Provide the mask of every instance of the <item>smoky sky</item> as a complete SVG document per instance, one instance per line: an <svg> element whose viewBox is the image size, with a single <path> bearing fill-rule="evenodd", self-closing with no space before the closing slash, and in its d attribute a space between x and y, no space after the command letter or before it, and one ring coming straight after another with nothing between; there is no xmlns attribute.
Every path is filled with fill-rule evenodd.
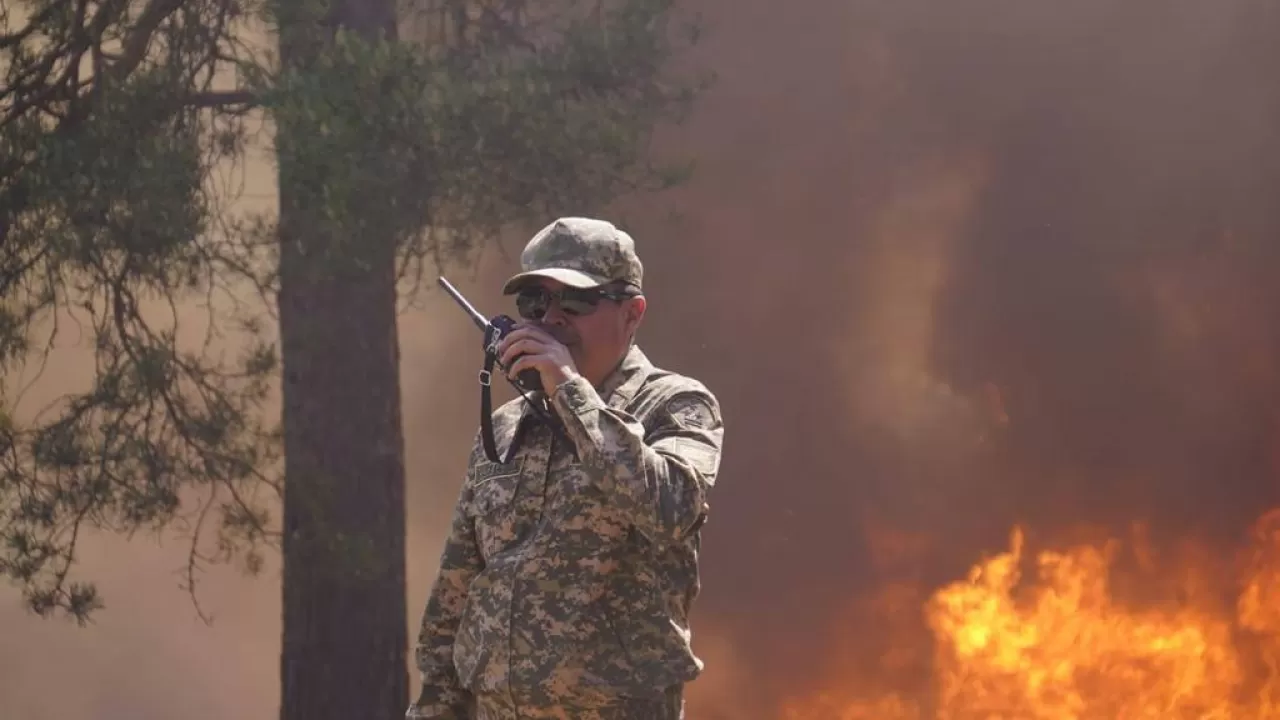
<svg viewBox="0 0 1280 720"><path fill-rule="evenodd" d="M1041 538L1085 521L1119 528L1142 518L1161 536L1197 531L1225 544L1236 542L1254 517L1279 501L1280 293L1271 285L1280 267L1280 82L1280 6L1256 0L1000 1L697 0L712 30L691 60L719 76L686 126L663 133L661 149L697 159L689 186L618 208L644 259L650 309L639 341L656 364L699 377L721 398L726 422L725 455L704 534L703 591L694 617L695 645L709 662L691 706L693 720L773 720L775 700L810 683L828 662L830 628L853 598L880 583L885 560L870 536L887 529L924 537L929 549L906 570L934 585L957 578L984 553L1001 549L1014 522ZM274 714L279 622L273 573L254 581L218 573L215 601L226 617L212 630L193 622L169 571L178 563L121 544L119 562L95 561L114 588L144 587L164 612L141 611L117 595L100 627L56 630L10 611L0 621L40 651L0 676L0 696L36 720L72 703L92 717L266 717ZM475 329L438 293L401 322L409 484L409 632L425 599L477 416ZM476 277L451 278L487 312L506 311L496 285L515 266L518 239L507 256L491 255ZM120 657L152 658L147 682L121 680ZM181 698L202 698L193 712Z"/></svg>
<svg viewBox="0 0 1280 720"><path fill-rule="evenodd" d="M933 583L958 578L982 553L1002 547L1013 522L1046 536L1083 520L1122 529L1141 519L1159 536L1198 531L1227 544L1240 538L1251 520L1277 500L1277 302L1280 93L1274 80L1280 9L1258 2L907 2L793 3L782 13L759 3L734 3L735 16L707 6L721 27L711 57L727 85L703 108L683 146L698 151L703 174L680 200L691 216L684 228L648 234L658 283L678 265L678 285L659 284L657 306L678 305L689 326L665 325L645 337L662 358L704 376L726 404L726 457L707 532L702 618L722 618L755 677L742 692L777 693L820 667L832 616L875 579L867 522L931 535L938 546L921 572ZM898 379L905 365L919 377Z"/></svg>

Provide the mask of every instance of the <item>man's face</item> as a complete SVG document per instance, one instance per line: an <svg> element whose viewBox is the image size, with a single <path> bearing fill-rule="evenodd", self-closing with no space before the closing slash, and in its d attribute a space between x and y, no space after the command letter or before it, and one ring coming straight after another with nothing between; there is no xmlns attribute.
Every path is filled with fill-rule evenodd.
<svg viewBox="0 0 1280 720"><path fill-rule="evenodd" d="M622 289L609 286L598 290L579 290L545 278L532 278L516 294L517 311L523 320L543 329L568 348L578 371L594 385L598 385L627 351L632 336L642 319L646 301L642 296L622 297Z"/></svg>

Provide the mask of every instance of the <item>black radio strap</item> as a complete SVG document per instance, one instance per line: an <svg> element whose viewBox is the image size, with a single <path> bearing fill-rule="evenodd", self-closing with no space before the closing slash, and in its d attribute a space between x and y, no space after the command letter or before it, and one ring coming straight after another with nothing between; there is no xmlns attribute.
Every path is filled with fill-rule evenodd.
<svg viewBox="0 0 1280 720"><path fill-rule="evenodd" d="M487 458L494 463L507 464L513 459L517 451L522 433L518 427L514 433L505 458L499 458L492 420L491 382L494 368L497 364L498 352L493 337L496 333L489 329L486 333L485 351L483 367L479 374L481 388L480 417L481 441ZM554 415L542 407L521 388L512 384L537 415L548 423L553 433L568 442L568 438L558 420Z"/></svg>
<svg viewBox="0 0 1280 720"><path fill-rule="evenodd" d="M486 455L491 462L505 464L513 458L518 448L518 433L514 433L505 458L500 460L498 454L492 421L491 378L493 369L497 360L496 349L487 344L485 353L483 369L479 372L479 379L481 387L480 418L482 444Z"/></svg>

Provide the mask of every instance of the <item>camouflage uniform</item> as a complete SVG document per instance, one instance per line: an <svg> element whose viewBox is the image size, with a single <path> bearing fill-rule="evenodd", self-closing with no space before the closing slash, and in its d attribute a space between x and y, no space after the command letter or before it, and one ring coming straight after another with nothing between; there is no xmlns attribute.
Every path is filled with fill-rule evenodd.
<svg viewBox="0 0 1280 720"><path fill-rule="evenodd" d="M555 419L559 432L518 398L494 412L494 436L502 459L513 441L518 451L506 465L488 460L477 438L423 619L416 654L424 690L407 717L471 720L678 720L683 717L682 686L700 673L703 665L690 646L689 611L698 591L699 530L707 515L707 497L718 470L723 431L718 400L698 381L655 367L635 345L598 389L580 376L565 383L549 398L535 395ZM633 249L600 262L599 278L615 278L635 261ZM562 247L553 262L559 267L609 255L599 251L565 255ZM546 254L525 252L524 268L547 267Z"/></svg>

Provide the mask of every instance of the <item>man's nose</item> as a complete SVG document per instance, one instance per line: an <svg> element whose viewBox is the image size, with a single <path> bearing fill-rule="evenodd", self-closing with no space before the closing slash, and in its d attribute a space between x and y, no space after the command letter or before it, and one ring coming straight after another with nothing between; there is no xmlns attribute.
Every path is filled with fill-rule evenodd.
<svg viewBox="0 0 1280 720"><path fill-rule="evenodd" d="M567 326L568 322L567 318L556 299L551 299L541 320L544 325Z"/></svg>

